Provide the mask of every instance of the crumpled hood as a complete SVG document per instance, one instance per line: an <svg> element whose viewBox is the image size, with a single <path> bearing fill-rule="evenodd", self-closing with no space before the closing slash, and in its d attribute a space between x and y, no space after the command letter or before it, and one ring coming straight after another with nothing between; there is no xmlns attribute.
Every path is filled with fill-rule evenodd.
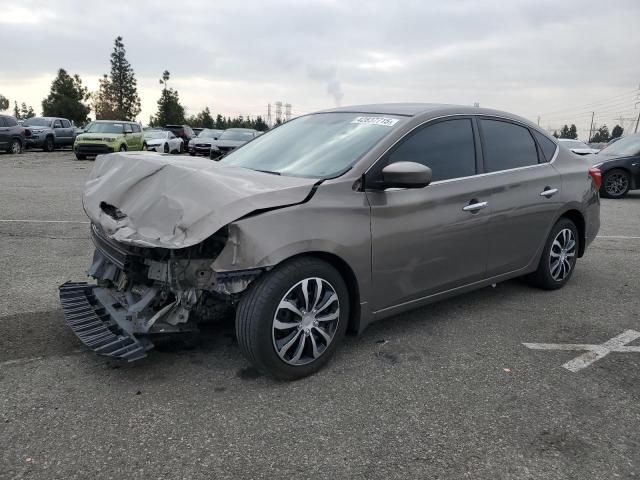
<svg viewBox="0 0 640 480"><path fill-rule="evenodd" d="M119 242L145 247L182 248L198 244L229 223L257 210L279 207L299 203L305 200L318 180L274 175L237 167L228 167L209 160L190 157L171 157L145 152L127 152L98 156L83 193L83 207L91 221L100 225L108 237Z"/></svg>

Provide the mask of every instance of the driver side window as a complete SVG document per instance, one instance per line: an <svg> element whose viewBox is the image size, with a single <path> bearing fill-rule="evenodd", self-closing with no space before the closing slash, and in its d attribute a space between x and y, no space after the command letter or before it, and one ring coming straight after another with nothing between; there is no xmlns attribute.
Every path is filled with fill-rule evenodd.
<svg viewBox="0 0 640 480"><path fill-rule="evenodd" d="M437 122L420 128L407 136L404 141L389 154L384 165L397 162L404 161L420 163L432 169L432 182L450 179L471 176L476 174L476 167L475 144L472 123L471 119L456 119Z"/></svg>

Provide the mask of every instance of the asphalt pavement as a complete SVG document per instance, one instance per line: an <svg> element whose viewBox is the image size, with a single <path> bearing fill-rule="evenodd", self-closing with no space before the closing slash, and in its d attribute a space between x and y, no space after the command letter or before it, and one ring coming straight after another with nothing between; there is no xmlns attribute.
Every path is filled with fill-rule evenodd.
<svg viewBox="0 0 640 480"><path fill-rule="evenodd" d="M70 151L0 156L0 479L70 479L153 478L162 479L293 478L308 479L603 479L640 477L640 351L639 338L610 353L601 348L576 372L562 366L585 352L562 349L565 344L600 345L627 331L640 332L640 191L622 200L602 200L602 229L566 287L553 293L532 289L518 281L510 281L386 320L347 340L328 367L313 377L287 384L260 375L242 358L230 323L206 329L196 348L165 348L134 364L119 364L87 351L65 325L57 298L57 286L67 280L83 280L93 251L81 202L82 184L94 163L75 160ZM532 349L524 343L562 344Z"/></svg>

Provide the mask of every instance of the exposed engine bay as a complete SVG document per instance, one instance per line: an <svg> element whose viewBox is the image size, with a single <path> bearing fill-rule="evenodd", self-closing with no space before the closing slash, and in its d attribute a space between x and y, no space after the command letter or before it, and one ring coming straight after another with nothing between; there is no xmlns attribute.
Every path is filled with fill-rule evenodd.
<svg viewBox="0 0 640 480"><path fill-rule="evenodd" d="M198 245L181 249L146 248L122 244L109 239L98 225L92 224L91 233L96 249L88 274L97 280L99 286L93 291L96 297L118 324L132 334L163 333L193 331L200 322L215 320L219 315L233 307L239 293L246 289L249 283L261 273L260 269L229 273L216 273L211 268L212 263L225 245L227 238L227 228L222 229Z"/></svg>

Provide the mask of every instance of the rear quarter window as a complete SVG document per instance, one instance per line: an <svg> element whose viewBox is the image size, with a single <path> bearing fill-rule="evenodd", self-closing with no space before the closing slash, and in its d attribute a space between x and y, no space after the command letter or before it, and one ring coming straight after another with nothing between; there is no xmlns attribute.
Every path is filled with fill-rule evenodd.
<svg viewBox="0 0 640 480"><path fill-rule="evenodd" d="M534 130L533 133L542 152L543 156L543 161L550 162L556 152L557 146L554 142L541 133Z"/></svg>
<svg viewBox="0 0 640 480"><path fill-rule="evenodd" d="M12 117L4 117L5 123L6 126L10 127L17 126L18 124L16 120Z"/></svg>
<svg viewBox="0 0 640 480"><path fill-rule="evenodd" d="M493 172L535 165L539 163L536 145L532 136L527 128L506 121L481 119L480 123L483 146L485 172Z"/></svg>

